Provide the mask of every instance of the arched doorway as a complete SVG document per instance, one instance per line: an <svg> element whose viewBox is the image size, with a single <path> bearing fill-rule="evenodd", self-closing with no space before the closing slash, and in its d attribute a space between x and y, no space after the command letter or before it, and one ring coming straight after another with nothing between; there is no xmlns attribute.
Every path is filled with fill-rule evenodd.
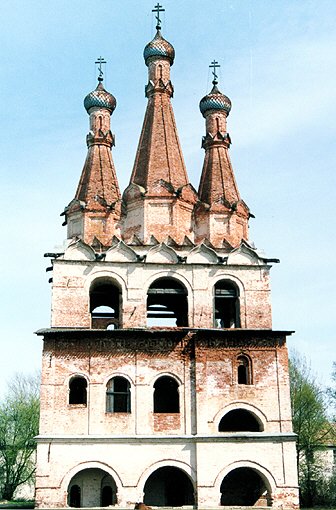
<svg viewBox="0 0 336 510"><path fill-rule="evenodd" d="M70 481L68 489L68 505L75 508L84 507L105 507L115 505L117 502L117 487L115 482L111 475L101 469L95 468L90 468L78 472Z"/></svg>
<svg viewBox="0 0 336 510"><path fill-rule="evenodd" d="M178 468L169 466L160 468L150 475L145 484L144 491L144 502L146 505L150 505L162 507L167 506L177 507L185 505L194 505L194 492L193 485L188 475Z"/></svg>
<svg viewBox="0 0 336 510"><path fill-rule="evenodd" d="M241 467L233 470L225 476L221 484L220 490L221 492L221 506L272 506L271 490L266 481L255 469L245 467Z"/></svg>

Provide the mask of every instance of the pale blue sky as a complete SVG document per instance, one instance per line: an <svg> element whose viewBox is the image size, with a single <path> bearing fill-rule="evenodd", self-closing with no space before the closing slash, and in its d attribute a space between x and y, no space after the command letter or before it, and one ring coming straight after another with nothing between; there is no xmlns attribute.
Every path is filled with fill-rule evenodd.
<svg viewBox="0 0 336 510"><path fill-rule="evenodd" d="M197 188L204 154L200 146L205 123L198 109L199 100L210 89L211 81L208 65L215 58L221 63L219 88L232 99L233 107L227 123L232 142L231 156L241 195L257 218L250 222L250 238L271 257L279 257L282 263L272 268L272 293L274 328L297 331L288 344L308 357L321 380L327 382L336 356L334 345L335 291L334 241L336 140L336 4L333 0L252 0L182 1L166 0L162 34L175 46L176 58L171 72L175 91L173 105L190 180ZM156 2L147 0L71 0L2 0L0 44L1 62L0 96L2 100L0 121L1 212L1 359L0 390L14 371L30 371L40 366L41 339L32 332L50 324L50 288L45 268L50 263L42 254L62 244L66 234L59 215L74 195L86 153L85 137L88 130L88 117L83 107L83 97L96 86L95 60L101 54L107 61L105 87L117 97L117 108L112 118L112 130L117 137L113 156L121 188L128 185L146 104L144 89L148 76L141 53L156 31L151 9Z"/></svg>

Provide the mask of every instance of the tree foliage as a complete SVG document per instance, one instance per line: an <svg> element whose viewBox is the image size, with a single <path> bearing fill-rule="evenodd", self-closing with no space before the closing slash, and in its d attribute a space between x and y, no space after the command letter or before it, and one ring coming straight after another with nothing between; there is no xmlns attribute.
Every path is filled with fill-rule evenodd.
<svg viewBox="0 0 336 510"><path fill-rule="evenodd" d="M29 376L17 374L8 385L8 393L0 404L0 498L7 500L11 500L16 489L21 485L32 480L35 472L35 453L36 446L34 438L38 434L39 416L39 376Z"/></svg>
<svg viewBox="0 0 336 510"><path fill-rule="evenodd" d="M327 411L326 394L317 382L311 371L310 367L304 358L296 354L291 357L289 368L293 429L297 436L297 457L300 487L302 504L308 507L312 506L318 498L318 491L323 479L323 462L321 456L321 452L325 447L329 438L333 431L328 419Z"/></svg>

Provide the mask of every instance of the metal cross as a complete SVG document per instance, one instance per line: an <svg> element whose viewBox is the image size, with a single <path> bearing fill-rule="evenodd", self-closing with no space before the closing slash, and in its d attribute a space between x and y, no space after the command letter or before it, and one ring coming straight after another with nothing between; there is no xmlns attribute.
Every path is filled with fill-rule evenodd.
<svg viewBox="0 0 336 510"><path fill-rule="evenodd" d="M157 23L156 28L158 31L161 27L160 12L164 12L165 10L158 2L157 4L152 11L157 13L155 17L156 17Z"/></svg>
<svg viewBox="0 0 336 510"><path fill-rule="evenodd" d="M99 74L98 79L100 81L104 80L103 79L103 73L104 75L102 68L102 64L106 64L106 62L104 58L100 56L95 63L95 64L99 64L98 67Z"/></svg>
<svg viewBox="0 0 336 510"><path fill-rule="evenodd" d="M213 84L217 84L218 82L217 80L218 76L215 69L220 67L219 63L215 60L213 60L209 66L210 68L214 68L213 69L212 73L214 77L213 82Z"/></svg>

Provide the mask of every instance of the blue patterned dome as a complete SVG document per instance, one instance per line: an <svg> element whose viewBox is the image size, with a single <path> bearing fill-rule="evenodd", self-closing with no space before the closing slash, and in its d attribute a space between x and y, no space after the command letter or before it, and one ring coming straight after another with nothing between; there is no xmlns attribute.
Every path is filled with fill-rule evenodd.
<svg viewBox="0 0 336 510"><path fill-rule="evenodd" d="M215 82L214 85L210 93L205 96L201 99L199 107L202 114L205 118L205 113L210 110L222 110L229 114L231 109L231 102L229 98L220 92Z"/></svg>
<svg viewBox="0 0 336 510"><path fill-rule="evenodd" d="M95 90L91 92L85 97L84 102L84 106L88 113L90 109L94 107L103 108L107 109L112 113L116 107L116 100L114 96L105 90L101 80L99 82Z"/></svg>
<svg viewBox="0 0 336 510"><path fill-rule="evenodd" d="M146 45L144 51L143 55L145 60L146 65L148 65L148 59L152 57L167 58L172 66L174 61L175 55L175 51L172 45L162 37L160 30L158 29L156 34L153 40Z"/></svg>

